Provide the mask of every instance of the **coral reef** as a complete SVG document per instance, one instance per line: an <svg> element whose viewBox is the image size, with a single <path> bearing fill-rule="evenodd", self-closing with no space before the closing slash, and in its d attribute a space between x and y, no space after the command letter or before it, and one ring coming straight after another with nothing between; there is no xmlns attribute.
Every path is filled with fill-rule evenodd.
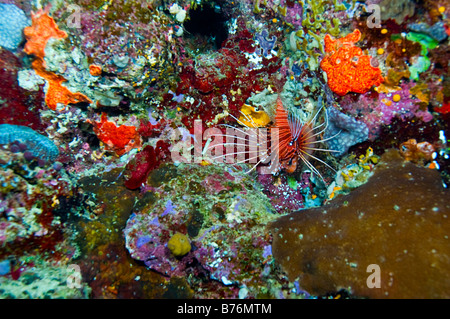
<svg viewBox="0 0 450 319"><path fill-rule="evenodd" d="M418 118L426 122L430 121L432 117L431 113L426 109L424 110L415 96L411 94L411 83L400 84L399 89L394 93L379 93L375 100L372 93L367 93L359 96L356 102L352 102L350 98L343 101L341 105L343 109L348 115L352 115L359 119L361 122L366 124L369 130L368 138L373 141L378 137L382 126L391 124L395 118L399 118L405 122L410 119Z"/></svg>
<svg viewBox="0 0 450 319"><path fill-rule="evenodd" d="M161 164L169 158L168 151L168 144L161 140L159 140L156 144L155 148L149 145L148 145L131 160L128 163L125 168L125 180L124 184L127 188L132 189L136 189L140 187L144 183L145 183L150 172Z"/></svg>
<svg viewBox="0 0 450 319"><path fill-rule="evenodd" d="M43 59L45 55L45 48L48 42L51 38L62 39L67 37L67 33L59 29L54 20L48 14L45 10L40 10L37 12L32 14L32 25L24 29L24 34L27 40L25 45L24 52L31 55L34 55L36 58Z"/></svg>
<svg viewBox="0 0 450 319"><path fill-rule="evenodd" d="M66 263L62 262L58 263L53 263L35 258L29 258L26 262L27 266L22 266L20 277L15 280L4 277L0 277L0 299L85 299L89 297L91 290L89 286L80 280L79 283L74 280L75 287L70 287L67 283L68 278L73 275L70 266Z"/></svg>
<svg viewBox="0 0 450 319"><path fill-rule="evenodd" d="M261 175L258 179L259 183L261 183L263 192L267 195L270 200L272 205L277 212L282 213L286 213L291 211L300 209L304 207L304 199L298 187L290 187L287 181L286 177L281 178L277 181L272 175Z"/></svg>
<svg viewBox="0 0 450 319"><path fill-rule="evenodd" d="M416 32L425 34L431 37L437 41L440 42L444 40L448 37L447 32L446 34L444 23L440 21L434 24L435 25L430 26L425 23L415 23L408 25L408 28L413 31Z"/></svg>
<svg viewBox="0 0 450 319"><path fill-rule="evenodd" d="M45 100L48 107L55 111L58 103L65 105L83 102L89 103L92 101L80 92L73 93L61 84L67 80L60 75L55 74L46 70L45 67L46 65L44 60L46 44L51 38L62 39L67 37L67 33L60 30L54 21L45 10L40 10L32 15L32 26L24 28L24 33L27 40L24 50L26 54L33 55L35 59L32 64L33 68L39 76L45 79L49 83L46 94Z"/></svg>
<svg viewBox="0 0 450 319"><path fill-rule="evenodd" d="M74 93L61 84L67 81L65 78L61 76L48 71L44 69L44 59L37 58L32 64L34 71L35 69L36 74L40 76L48 82L48 86L45 98L45 101L48 107L53 110L56 110L59 103L65 106L70 104L85 103L91 103L91 100L83 94L78 92Z"/></svg>
<svg viewBox="0 0 450 319"><path fill-rule="evenodd" d="M369 133L368 127L363 122L359 122L353 118L345 114L340 112L332 106L327 109L328 119L328 128L324 135L324 139L328 139L327 143L330 149L334 150L336 156L341 156L346 153L351 146L363 142L368 139Z"/></svg>
<svg viewBox="0 0 450 319"><path fill-rule="evenodd" d="M0 16L0 298L329 298L413 296L448 296L440 292L449 279L439 258L447 253L440 235L448 223L435 224L432 219L441 216L441 184L450 185L449 9L444 3L431 1L255 0L118 0L34 1L0 0ZM404 272L412 278L408 284L399 272L403 264L377 259L387 286L394 277L393 286L368 292L351 278L372 255L362 245L379 244L386 258L397 252L414 266ZM398 227L395 232L382 221L373 239L356 238L368 227L383 219ZM305 229L319 238L313 243L298 246L296 230ZM423 272L429 260L442 279L423 284ZM397 185L406 192L401 199L393 193L372 199L370 193L384 194ZM295 263L303 251L309 256L294 266L279 256L282 250ZM335 268L319 263L322 246ZM272 225L291 224L283 227L283 240L276 236ZM349 211L352 201L362 203L357 217ZM325 228L309 226L314 221L334 221ZM397 175L402 172L422 175L413 181ZM402 158L384 154L390 147L400 151ZM434 191L431 212L421 212ZM391 289L404 280L410 291ZM347 268L339 268L338 257L347 258ZM429 228L427 242L417 224ZM301 265L308 275L296 280ZM343 247L355 247L352 256L346 255ZM322 244L338 236L331 249ZM256 145L259 159L250 162ZM361 264L350 258L361 254ZM412 187L415 182L435 184ZM386 216L380 217L377 209L384 209ZM226 163L214 160L225 156ZM258 131L258 142L251 138ZM352 291L337 291L350 286Z"/></svg>
<svg viewBox="0 0 450 319"><path fill-rule="evenodd" d="M27 144L23 143L11 142L0 150L1 158L0 164L2 168L0 176L1 183L0 194L2 201L2 213L0 221L1 226L0 237L1 242L10 244L8 249L24 249L28 242L29 246L24 250L33 249L32 242L42 246L35 249L45 249L45 247L54 245L53 241L61 236L60 225L55 221L52 212L61 206L63 198L70 197L73 191L73 185L59 162L54 164L39 157L34 157L32 152L28 148Z"/></svg>
<svg viewBox="0 0 450 319"><path fill-rule="evenodd" d="M18 82L19 71L23 66L23 62L11 52L0 48L0 65L2 72L0 72L0 80L4 89L0 90L0 98L2 102L2 106L0 109L0 122L4 123L27 126L37 131L42 133L46 126L39 116L39 112L43 107L43 90L38 87L33 91L29 91L21 87Z"/></svg>
<svg viewBox="0 0 450 319"><path fill-rule="evenodd" d="M415 11L415 7L410 0L406 0L392 1L386 0L380 1L381 13L381 19L386 20L393 19L396 23L400 25L404 22L409 18L413 17Z"/></svg>
<svg viewBox="0 0 450 319"><path fill-rule="evenodd" d="M375 166L379 161L379 157L374 153L372 148L368 148L365 154L362 154L357 158L353 155L348 156L349 159L344 159L345 163L348 160L350 163L344 166L338 171L336 172L336 176L333 182L327 188L328 199L332 199L339 194L348 194L352 190L366 183L368 178L372 176Z"/></svg>
<svg viewBox="0 0 450 319"><path fill-rule="evenodd" d="M188 113L183 119L183 123L189 130L192 126L194 120L199 115L208 126L222 122L228 113L239 118L239 111L251 93L261 89L269 81L263 74L272 72L278 68L279 60L277 56L273 56L269 59L256 55L253 38L249 30L245 29L232 35L223 43L222 48L217 51L200 54L183 65L182 71L179 75L180 81L174 93L185 97L181 103L176 103L171 96L169 105L176 105ZM192 106L192 102L186 97L190 97L199 102L194 109Z"/></svg>

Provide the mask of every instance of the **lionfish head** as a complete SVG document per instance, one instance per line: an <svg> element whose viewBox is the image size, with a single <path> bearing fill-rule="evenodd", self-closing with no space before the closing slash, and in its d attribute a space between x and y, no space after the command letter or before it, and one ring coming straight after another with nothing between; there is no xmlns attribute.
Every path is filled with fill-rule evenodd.
<svg viewBox="0 0 450 319"><path fill-rule="evenodd" d="M332 168L326 163L312 154L317 151L333 151L320 148L316 145L324 141L321 137L327 126L327 121L316 126L317 119L321 109L317 111L315 115L305 122L300 119L297 115L287 112L284 108L280 97L278 97L277 104L274 128L278 128L278 151L279 161L282 169L288 173L293 173L297 168L299 161L304 164L312 171L323 179L321 174L310 161L311 158L319 161Z"/></svg>

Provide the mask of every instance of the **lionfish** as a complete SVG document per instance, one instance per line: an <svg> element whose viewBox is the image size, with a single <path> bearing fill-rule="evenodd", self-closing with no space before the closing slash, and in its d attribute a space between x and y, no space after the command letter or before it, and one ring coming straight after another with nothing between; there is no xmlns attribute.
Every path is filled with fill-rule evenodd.
<svg viewBox="0 0 450 319"><path fill-rule="evenodd" d="M275 144L270 146L270 152L255 155L261 159L248 171L248 173L255 169L261 163L265 163L271 158L271 164L278 163L277 171L281 169L288 173L294 173L300 161L306 165L312 172L324 180L320 172L310 161L310 158L320 162L335 171L331 166L319 158L312 154L317 151L335 152L335 150L321 148L317 145L333 138L338 134L324 139L322 136L328 125L328 119L325 111L325 120L320 124L315 125L323 106L306 122L302 121L298 116L292 113L288 113L284 108L280 97L278 97L274 125L267 130L277 132L278 142L271 141L272 134L265 134L262 139L254 136L256 125L250 117L242 113L246 121L255 125L249 126L230 114L236 121L244 127L243 129L226 124L221 125L235 130L242 134L238 137L225 134L223 136L237 139L235 146L241 149L227 155L232 155L247 154L248 156L243 160L237 162L236 164L250 163L256 158L250 156L251 152L248 147L248 140L258 141L258 147L262 144L269 143ZM226 155L220 155L212 158L214 160L220 158ZM211 136L218 136L215 133Z"/></svg>

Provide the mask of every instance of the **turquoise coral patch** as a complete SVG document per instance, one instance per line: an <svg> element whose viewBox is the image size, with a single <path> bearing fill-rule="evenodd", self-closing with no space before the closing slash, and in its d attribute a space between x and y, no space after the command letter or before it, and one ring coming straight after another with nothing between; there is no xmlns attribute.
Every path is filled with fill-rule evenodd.
<svg viewBox="0 0 450 319"><path fill-rule="evenodd" d="M7 124L0 124L0 144L8 144L17 141L26 145L27 145L28 149L35 157L50 161L54 160L58 157L59 153L58 147L53 143L50 139L43 135L38 133L32 129L28 127L24 126Z"/></svg>

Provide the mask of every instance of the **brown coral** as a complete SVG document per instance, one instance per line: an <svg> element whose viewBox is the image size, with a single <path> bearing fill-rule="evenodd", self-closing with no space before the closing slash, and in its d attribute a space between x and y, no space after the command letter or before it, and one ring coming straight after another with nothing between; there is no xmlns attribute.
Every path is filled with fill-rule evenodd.
<svg viewBox="0 0 450 319"><path fill-rule="evenodd" d="M337 197L325 206L294 213L280 218L270 226L273 237L272 249L275 259L282 267L292 282L298 278L301 287L310 293L320 295L346 288L356 296L376 298L450 298L450 292L450 248L448 235L450 231L450 205L448 201L450 191L442 187L441 177L437 171L428 169L403 160L397 151L392 150L384 154L368 182L344 196ZM368 266L374 264L380 266L380 288L368 288L367 281L369 275Z"/></svg>

